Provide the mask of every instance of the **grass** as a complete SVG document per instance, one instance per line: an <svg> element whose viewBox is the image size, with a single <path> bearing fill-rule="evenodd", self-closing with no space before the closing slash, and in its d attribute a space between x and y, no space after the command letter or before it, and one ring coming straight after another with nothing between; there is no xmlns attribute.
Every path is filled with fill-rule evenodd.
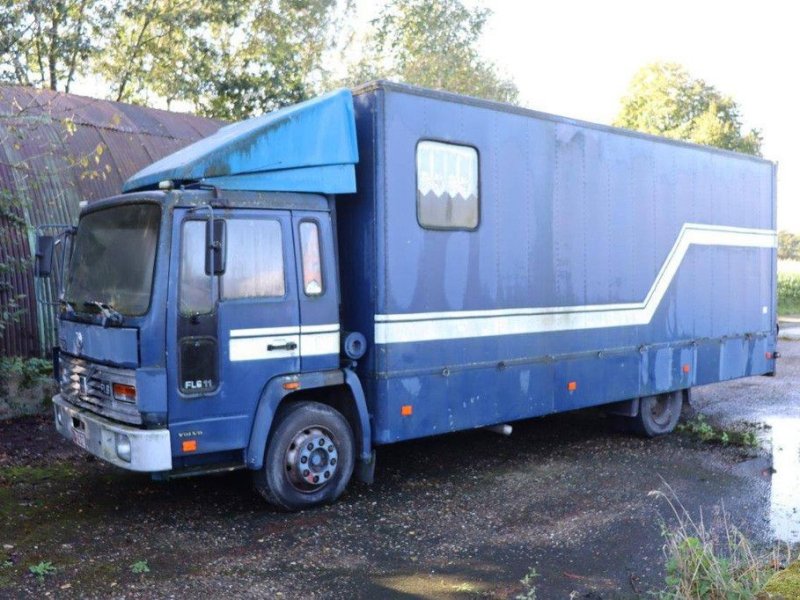
<svg viewBox="0 0 800 600"><path fill-rule="evenodd" d="M754 448L759 446L757 434L752 430L743 428L739 429L724 429L712 426L706 419L704 415L700 414L695 418L678 425L677 430L691 437L707 443L717 443L725 445L739 446L749 448Z"/></svg>
<svg viewBox="0 0 800 600"><path fill-rule="evenodd" d="M778 311L779 315L785 315L800 314L800 262L787 260L782 260L778 262L778 279L777 283L778 301Z"/></svg>
<svg viewBox="0 0 800 600"><path fill-rule="evenodd" d="M654 491L649 495L665 500L676 518L677 524L671 528L663 527L666 576L665 580L666 588L657 595L663 600L686 600L690 599L723 600L753 599L760 595L781 564L776 550L768 554L758 553L743 533L731 523L729 516L723 508L712 527L706 524L701 513L698 519L693 518L677 498L673 490L667 485L669 493Z"/></svg>

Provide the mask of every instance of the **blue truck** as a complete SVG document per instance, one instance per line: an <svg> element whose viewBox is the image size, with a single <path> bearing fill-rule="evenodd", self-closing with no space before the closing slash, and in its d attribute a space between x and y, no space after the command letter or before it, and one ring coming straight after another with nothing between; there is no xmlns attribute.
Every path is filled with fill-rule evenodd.
<svg viewBox="0 0 800 600"><path fill-rule="evenodd" d="M290 511L337 500L353 475L371 482L377 446L471 428L492 427L561 411L600 405L647 437L671 432L691 387L776 371L776 165L763 159L550 115L508 105L386 82L372 82L352 91L342 90L220 129L217 133L155 163L128 179L120 196L84 203L77 226L37 237L37 274L59 280L59 342L55 358L60 391L53 399L56 430L88 452L119 467L167 478L237 469L252 470L256 489L272 504Z"/></svg>

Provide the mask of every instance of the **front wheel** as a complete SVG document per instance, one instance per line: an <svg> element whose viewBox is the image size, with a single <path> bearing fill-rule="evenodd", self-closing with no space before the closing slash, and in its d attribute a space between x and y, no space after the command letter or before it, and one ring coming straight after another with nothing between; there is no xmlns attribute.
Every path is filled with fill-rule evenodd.
<svg viewBox="0 0 800 600"><path fill-rule="evenodd" d="M285 510L294 511L334 502L342 493L350 480L354 466L354 440L352 430L346 419L339 412L328 406L317 402L304 401L291 404L279 411L266 449L264 465L254 476L255 487L267 501Z"/></svg>
<svg viewBox="0 0 800 600"><path fill-rule="evenodd" d="M681 414L683 398L680 391L641 397L638 415L632 419L635 432L647 437L654 437L670 433L675 429Z"/></svg>

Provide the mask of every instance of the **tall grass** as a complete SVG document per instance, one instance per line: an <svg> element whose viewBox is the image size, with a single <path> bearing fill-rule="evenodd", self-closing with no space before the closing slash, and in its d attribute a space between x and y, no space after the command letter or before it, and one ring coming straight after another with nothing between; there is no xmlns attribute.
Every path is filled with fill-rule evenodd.
<svg viewBox="0 0 800 600"><path fill-rule="evenodd" d="M677 526L663 529L666 564L666 589L658 596L663 600L734 600L755 598L781 564L776 552L765 555L756 551L743 533L731 523L729 516L723 508L710 527L706 524L702 515L695 519L678 500L672 489L667 486L669 493L654 491L650 495L663 499L667 502L677 520Z"/></svg>

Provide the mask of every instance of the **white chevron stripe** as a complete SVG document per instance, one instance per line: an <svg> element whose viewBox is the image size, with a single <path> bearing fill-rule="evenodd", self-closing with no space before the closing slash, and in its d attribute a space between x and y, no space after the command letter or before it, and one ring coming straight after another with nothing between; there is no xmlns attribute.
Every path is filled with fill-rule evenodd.
<svg viewBox="0 0 800 600"><path fill-rule="evenodd" d="M497 336L641 325L649 323L664 297L691 245L775 248L778 244L775 230L755 229L699 224L685 224L643 301L635 303L556 307L482 310L375 315L375 344L381 344Z"/></svg>

